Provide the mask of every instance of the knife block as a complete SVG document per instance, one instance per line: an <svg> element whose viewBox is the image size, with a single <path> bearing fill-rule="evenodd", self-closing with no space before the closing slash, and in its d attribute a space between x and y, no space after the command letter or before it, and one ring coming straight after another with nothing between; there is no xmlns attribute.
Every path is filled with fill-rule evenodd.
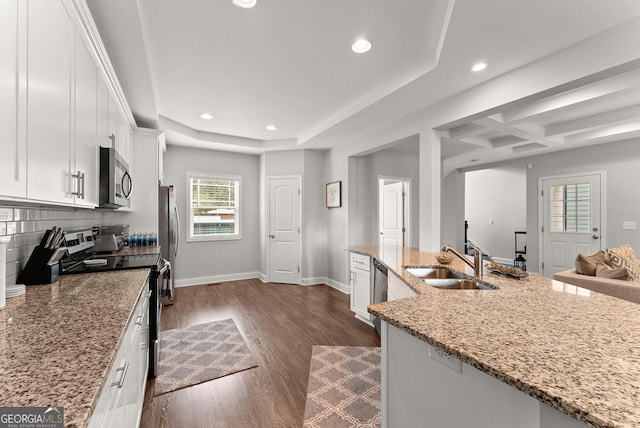
<svg viewBox="0 0 640 428"><path fill-rule="evenodd" d="M18 281L27 285L46 284L52 283L58 280L59 274L59 262L49 266L48 262L55 251L54 249L48 249L40 246L36 246L33 251L25 267L18 277Z"/></svg>

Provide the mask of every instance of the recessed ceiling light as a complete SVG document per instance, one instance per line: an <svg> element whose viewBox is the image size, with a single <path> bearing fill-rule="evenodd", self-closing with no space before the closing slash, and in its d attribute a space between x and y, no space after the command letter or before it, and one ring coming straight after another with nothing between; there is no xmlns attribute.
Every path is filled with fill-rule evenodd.
<svg viewBox="0 0 640 428"><path fill-rule="evenodd" d="M213 119L213 116L211 114L207 113L202 113L200 116L202 119L209 120Z"/></svg>
<svg viewBox="0 0 640 428"><path fill-rule="evenodd" d="M275 131L277 129L276 126L275 126L271 124L272 125L268 125L264 128L266 128L266 130L271 131Z"/></svg>
<svg viewBox="0 0 640 428"><path fill-rule="evenodd" d="M258 0L233 0L232 3L237 6L243 8L251 8L255 6L257 1Z"/></svg>
<svg viewBox="0 0 640 428"><path fill-rule="evenodd" d="M352 48L352 50L356 53L363 53L367 52L371 49L372 45L371 41L370 41L366 39L362 38L353 43Z"/></svg>
<svg viewBox="0 0 640 428"><path fill-rule="evenodd" d="M479 62L479 63L474 64L471 69L472 71L477 72L484 70L487 66L487 64L483 62Z"/></svg>

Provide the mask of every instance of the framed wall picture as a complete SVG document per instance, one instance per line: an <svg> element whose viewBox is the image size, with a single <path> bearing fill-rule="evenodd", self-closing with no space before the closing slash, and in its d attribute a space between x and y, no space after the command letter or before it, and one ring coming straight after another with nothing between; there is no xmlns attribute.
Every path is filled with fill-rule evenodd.
<svg viewBox="0 0 640 428"><path fill-rule="evenodd" d="M341 194L341 181L335 181L337 182L327 183L326 186L326 208L332 208L341 207L342 203Z"/></svg>

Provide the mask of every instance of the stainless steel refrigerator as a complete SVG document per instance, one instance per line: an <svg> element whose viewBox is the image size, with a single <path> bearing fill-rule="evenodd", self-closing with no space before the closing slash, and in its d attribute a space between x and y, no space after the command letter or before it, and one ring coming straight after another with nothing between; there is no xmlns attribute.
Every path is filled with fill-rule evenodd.
<svg viewBox="0 0 640 428"><path fill-rule="evenodd" d="M170 274L162 288L161 297L163 305L169 305L175 303L174 282L175 260L177 255L180 236L180 225L178 212L175 199L175 193L174 186L159 186L159 223L158 242L162 256L169 264L169 270Z"/></svg>

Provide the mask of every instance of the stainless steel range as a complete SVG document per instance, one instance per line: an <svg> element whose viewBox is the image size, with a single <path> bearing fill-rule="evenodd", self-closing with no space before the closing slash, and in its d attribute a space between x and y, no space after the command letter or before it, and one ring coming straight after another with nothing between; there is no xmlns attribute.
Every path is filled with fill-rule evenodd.
<svg viewBox="0 0 640 428"><path fill-rule="evenodd" d="M157 375L160 342L159 338L160 320L162 307L161 290L169 287L168 283L170 279L170 264L164 260L160 254L110 255L96 255L90 253L95 244L95 236L91 230L76 232L67 232L65 239L69 255L70 256L61 261L61 274L73 274L97 272L116 270L146 268L150 268L149 285L151 295L149 321L149 341L150 345L149 360L149 370L148 377L151 378Z"/></svg>

